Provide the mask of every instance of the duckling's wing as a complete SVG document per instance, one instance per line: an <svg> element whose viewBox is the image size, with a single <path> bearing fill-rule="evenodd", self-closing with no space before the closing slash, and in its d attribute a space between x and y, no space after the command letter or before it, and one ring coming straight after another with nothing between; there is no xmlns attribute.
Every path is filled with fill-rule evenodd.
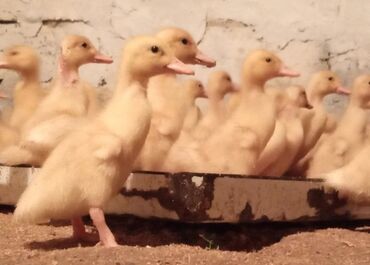
<svg viewBox="0 0 370 265"><path fill-rule="evenodd" d="M81 119L77 119L69 115L60 115L52 119L42 122L36 126L26 133L22 141L27 147L27 143L30 143L42 146L46 148L52 148L56 146L64 137L74 129L81 123Z"/></svg>
<svg viewBox="0 0 370 265"><path fill-rule="evenodd" d="M103 160L107 160L118 157L121 154L122 150L122 142L120 138L116 136L109 134L100 134L102 135L98 135L95 139L96 144L97 142L97 147L93 153L96 158Z"/></svg>

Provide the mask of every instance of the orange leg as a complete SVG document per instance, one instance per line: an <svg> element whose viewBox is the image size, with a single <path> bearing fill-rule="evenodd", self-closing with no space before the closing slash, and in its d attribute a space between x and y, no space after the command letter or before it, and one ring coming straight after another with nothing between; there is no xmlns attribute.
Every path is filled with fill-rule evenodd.
<svg viewBox="0 0 370 265"><path fill-rule="evenodd" d="M90 216L93 221L94 224L98 231L100 240L103 246L108 247L114 247L118 246L118 245L111 231L107 225L105 221L104 212L99 208L90 208L89 212Z"/></svg>

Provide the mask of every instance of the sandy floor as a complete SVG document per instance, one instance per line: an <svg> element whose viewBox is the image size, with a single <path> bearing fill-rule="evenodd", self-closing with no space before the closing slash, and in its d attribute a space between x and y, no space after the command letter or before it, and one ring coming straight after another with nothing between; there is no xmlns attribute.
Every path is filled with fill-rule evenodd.
<svg viewBox="0 0 370 265"><path fill-rule="evenodd" d="M296 225L279 224L271 225L188 225L170 222L141 220L131 217L109 217L109 224L116 236L118 241L122 246L112 249L106 249L100 246L88 245L82 245L70 239L71 227L66 223L54 223L50 225L33 226L17 225L11 222L12 213L10 208L0 208L0 265L16 264L39 265L46 264L50 265L99 264L128 265L141 264L250 264L343 264L370 264L370 222L363 222L354 224Z"/></svg>

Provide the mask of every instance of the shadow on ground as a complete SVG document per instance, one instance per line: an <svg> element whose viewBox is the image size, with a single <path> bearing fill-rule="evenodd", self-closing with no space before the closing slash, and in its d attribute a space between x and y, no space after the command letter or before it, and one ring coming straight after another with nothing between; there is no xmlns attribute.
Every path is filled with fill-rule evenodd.
<svg viewBox="0 0 370 265"><path fill-rule="evenodd" d="M269 223L247 224L192 224L170 221L154 219L149 220L125 215L119 216L107 216L107 222L119 244L131 246L157 246L173 244L185 244L193 246L197 246L208 249L216 249L234 251L257 251L267 246L277 243L284 237L292 234L311 231L328 228L344 228L369 233L370 220L364 221L346 221L324 222L294 223ZM34 241L26 244L26 247L32 249L42 249L48 251L58 249L74 248L80 246L92 246L96 244L98 237L94 229L96 241L82 243L70 238L53 238L49 240L38 242ZM60 221L47 224L57 227L71 225L68 221ZM1 207L0 212L4 213L13 211L12 207ZM84 218L86 224L92 225L89 218Z"/></svg>

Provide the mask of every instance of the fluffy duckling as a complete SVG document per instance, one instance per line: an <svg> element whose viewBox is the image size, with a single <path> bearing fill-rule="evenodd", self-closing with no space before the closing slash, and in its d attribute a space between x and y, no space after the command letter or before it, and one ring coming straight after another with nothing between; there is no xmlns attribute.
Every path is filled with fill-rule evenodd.
<svg viewBox="0 0 370 265"><path fill-rule="evenodd" d="M193 134L194 137L198 140L203 140L207 138L213 131L225 121L227 117L226 112L226 108L225 103L223 99L226 94L237 90L237 85L233 83L230 76L227 72L223 71L215 71L210 74L206 90L207 95L208 99L208 107L207 111L203 117L200 121Z"/></svg>
<svg viewBox="0 0 370 265"><path fill-rule="evenodd" d="M280 177L287 171L293 162L296 155L304 139L304 130L301 118L301 106L305 106L307 103L302 87L296 86L287 87L284 92L280 91L278 92L282 93L281 97L276 97L275 101L278 108L278 112L277 125L276 123L274 134L266 146L267 149L272 140L275 136L279 123L283 126L283 132L281 142L277 142L276 146L274 151L278 150L279 154L271 164L266 166L264 170L260 174L262 175Z"/></svg>
<svg viewBox="0 0 370 265"><path fill-rule="evenodd" d="M117 246L116 240L105 222L103 208L108 201L119 192L131 171L135 159L143 145L150 126L151 110L146 94L147 83L150 76L165 73L180 73L193 74L193 71L172 55L171 50L158 38L141 36L128 41L124 49L123 54L118 85L112 98L102 112L84 126L68 135L54 150L35 179L31 183L22 195L15 210L14 217L17 221L36 223L46 219L72 219L74 236L78 238L86 237L85 229L80 216L89 214L98 231L101 243L107 247Z"/></svg>
<svg viewBox="0 0 370 265"><path fill-rule="evenodd" d="M271 98L264 93L264 87L266 82L270 79L281 76L296 76L297 73L287 69L279 58L271 52L264 50L257 50L250 54L244 62L242 72L242 83L240 93L241 98L240 103L229 119L214 133L207 139L197 145L190 143L188 148L182 150L181 154L177 154L178 159L176 167L176 171L187 171L221 173L248 174L255 174L255 168L258 156L266 145L273 132L275 127L276 111L275 105Z"/></svg>
<svg viewBox="0 0 370 265"><path fill-rule="evenodd" d="M151 126L146 142L140 154L137 162L135 168L142 170L149 170L153 171L161 169L165 158L172 145L176 140L180 134L186 114L186 108L183 100L185 91L181 89L181 83L176 79L176 75L172 74L165 74L150 79L148 90L148 98L151 104L153 110L153 114ZM202 53L197 46L195 41L187 31L177 28L167 28L158 32L157 37L168 44L177 58L187 64L199 64L209 67L213 67L216 63L215 61Z"/></svg>
<svg viewBox="0 0 370 265"><path fill-rule="evenodd" d="M184 102L183 106L186 107L185 113L186 113L183 124L182 129L180 133L179 139L183 133L190 135L199 122L202 116L202 113L200 109L196 104L196 99L201 98L205 98L206 95L203 84L199 81L195 79L185 80L183 91L186 93L183 93L184 97L182 99Z"/></svg>
<svg viewBox="0 0 370 265"><path fill-rule="evenodd" d="M95 90L91 85L80 79L78 71L80 66L89 63L112 63L112 59L99 53L90 41L86 37L74 35L70 35L63 40L61 46L61 53L58 68L58 76L47 97L45 97L34 114L27 123L22 132L20 142L18 146L12 146L5 150L0 155L0 162L9 165L26 164L37 165L41 165L54 147L71 131L82 122L81 118L91 117L97 113L97 98Z"/></svg>
<svg viewBox="0 0 370 265"><path fill-rule="evenodd" d="M174 171L172 165L175 165L174 160L176 161L176 155L181 149L185 147L192 142L193 138L192 134L194 129L198 123L201 116L201 112L195 101L198 98L202 98L206 97L206 96L203 84L199 81L195 79L186 80L183 88L186 93L183 93L182 104L186 109L185 112L187 113L183 123L183 127L178 138L177 139L170 148L164 161L161 170L164 171Z"/></svg>
<svg viewBox="0 0 370 265"><path fill-rule="evenodd" d="M226 102L226 107L228 115L231 115L235 110L238 106L240 102L241 91L234 91L232 92L231 92L229 97L228 98Z"/></svg>
<svg viewBox="0 0 370 265"><path fill-rule="evenodd" d="M223 172L241 174L256 174L257 167L257 160L272 135L275 128L276 112L276 106L269 96L264 93L264 87L266 82L273 78L281 76L289 76L294 77L300 75L290 70L285 67L280 59L274 53L264 50L259 50L250 54L244 62L242 73L242 88L240 91L240 102L221 132L211 138L207 141L208 149L208 153L212 154L211 171L216 172ZM221 154L228 154L227 156Z"/></svg>
<svg viewBox="0 0 370 265"><path fill-rule="evenodd" d="M323 177L327 185L340 191L341 195L345 195L352 201L359 203L364 203L369 204L370 200L370 168L368 163L370 155L370 146L368 143L349 163L342 167L324 175Z"/></svg>
<svg viewBox="0 0 370 265"><path fill-rule="evenodd" d="M327 112L324 105L324 99L327 95L335 93L342 94L349 94L349 91L341 86L341 80L334 72L326 70L324 71L319 71L312 76L307 87L306 93L308 102L308 105L312 107L312 109L302 110L302 121L304 129L305 137L304 141L293 163L294 164L290 174L299 175L304 175L307 169L308 161L311 159L313 152L315 146L324 133L330 133L336 128L336 120L330 115Z"/></svg>
<svg viewBox="0 0 370 265"><path fill-rule="evenodd" d="M13 94L13 107L6 122L12 127L18 130L26 123L33 114L41 101L45 95L45 91L42 89L39 78L39 57L32 47L19 45L10 47L5 50L0 58L0 68L13 70L17 72L22 79L15 86Z"/></svg>
<svg viewBox="0 0 370 265"><path fill-rule="evenodd" d="M355 79L353 86L349 104L344 114L333 133L327 136L318 146L311 160L310 159L307 175L310 178L316 178L323 174L330 172L330 171L346 165L355 156L367 139L366 130L368 119L368 110L370 107L370 75L363 75Z"/></svg>

